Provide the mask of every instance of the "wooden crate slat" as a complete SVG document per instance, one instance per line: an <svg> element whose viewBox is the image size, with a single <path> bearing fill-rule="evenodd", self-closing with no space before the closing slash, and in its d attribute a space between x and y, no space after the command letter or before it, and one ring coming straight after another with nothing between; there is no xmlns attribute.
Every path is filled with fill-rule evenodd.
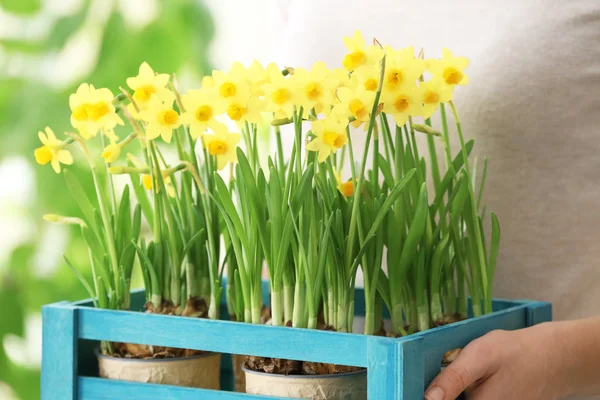
<svg viewBox="0 0 600 400"><path fill-rule="evenodd" d="M159 345L164 346L212 351L224 353L253 355L367 367L367 336L354 334L249 324L233 322L160 315L135 312L104 310L77 306L79 321L78 337L83 339Z"/></svg>
<svg viewBox="0 0 600 400"><path fill-rule="evenodd" d="M77 315L73 306L67 302L63 302L42 308L42 362L41 385L41 400L70 399L75 399L77 370Z"/></svg>
<svg viewBox="0 0 600 400"><path fill-rule="evenodd" d="M287 398L243 394L231 392L194 388L190 388L168 385L163 385L109 380L100 378L86 377L80 377L78 380L78 399L83 400L193 400L287 400Z"/></svg>
<svg viewBox="0 0 600 400"><path fill-rule="evenodd" d="M433 380L440 370L440 364L443 356L447 350L464 347L473 340L495 329L514 330L527 327L527 305L525 304L519 306L507 309L473 319L469 319L441 327L428 331L418 333L413 336L423 338L423 356L425 368L425 381L427 384ZM399 340L411 340L410 336Z"/></svg>

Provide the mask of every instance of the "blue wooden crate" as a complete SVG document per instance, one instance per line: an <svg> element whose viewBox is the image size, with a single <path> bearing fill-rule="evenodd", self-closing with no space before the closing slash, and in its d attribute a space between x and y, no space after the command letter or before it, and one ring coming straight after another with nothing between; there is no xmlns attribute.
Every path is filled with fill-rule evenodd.
<svg viewBox="0 0 600 400"><path fill-rule="evenodd" d="M440 370L440 363L445 351L460 347L494 329L514 330L551 320L551 305L545 302L494 300L494 313L396 339L344 333L247 324L227 321L218 321L93 308L91 300L72 303L62 302L42 307L43 337L41 400L168 400L190 400L275 399L275 397L232 393L233 377L230 356L223 354L221 377L221 391L109 380L97 378L97 363L94 352L100 340L146 344L203 350L224 353L272 357L366 367L368 376L368 398L375 400L414 400L423 398L424 389ZM132 295L132 309L142 309L145 300L144 291L134 291ZM356 315L364 315L363 290L357 289ZM264 284L265 301L268 305L268 286ZM220 314L228 315L224 303Z"/></svg>

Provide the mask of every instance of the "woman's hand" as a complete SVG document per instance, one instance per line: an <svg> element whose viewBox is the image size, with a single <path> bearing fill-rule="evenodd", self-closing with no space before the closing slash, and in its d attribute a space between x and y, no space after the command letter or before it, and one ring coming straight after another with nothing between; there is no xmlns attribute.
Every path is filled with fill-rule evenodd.
<svg viewBox="0 0 600 400"><path fill-rule="evenodd" d="M564 347L559 332L563 331L559 323L547 323L516 331L494 331L472 342L462 350L457 359L451 364L432 382L425 395L427 400L455 400L462 392L466 392L468 399L478 400L513 399L541 400L558 399L570 392L565 367L566 360L563 351Z"/></svg>

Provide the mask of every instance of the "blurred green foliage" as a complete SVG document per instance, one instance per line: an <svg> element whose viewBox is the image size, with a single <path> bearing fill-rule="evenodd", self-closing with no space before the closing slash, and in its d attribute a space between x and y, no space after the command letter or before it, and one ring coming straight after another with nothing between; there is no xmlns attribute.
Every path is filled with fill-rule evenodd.
<svg viewBox="0 0 600 400"><path fill-rule="evenodd" d="M0 381L9 384L21 400L39 399L39 369L29 369L17 366L8 359L2 342L7 334L24 335L24 323L27 313L39 313L42 305L63 300L75 300L87 297L86 292L64 263L48 278L39 278L33 272L33 260L43 222L40 216L49 212L65 215L78 215L77 207L66 188L63 176L54 174L50 167L34 166L33 150L40 145L36 133L48 125L59 135L70 128L68 98L69 94L75 91L80 82L76 82L68 88L57 90L40 79L9 76L0 69L0 161L14 155L26 157L35 170L36 197L27 213L40 229L32 242L20 244L12 253L7 266L0 266L0 370ZM115 94L120 86L124 86L127 77L136 75L140 64L145 60L157 71L168 73L180 71L184 67L198 78L210 71L207 50L214 28L206 7L201 2L193 0L158 0L158 17L142 28L135 28L128 25L116 6L112 10L103 30L98 60L91 73L80 81L91 83L98 87L109 87ZM48 35L39 41L0 38L0 50L10 63L11 57L42 55L60 51L85 22L92 1L84 1L83 7L75 14L59 18ZM41 0L0 0L0 8L6 13L22 16L44 12ZM76 228L72 229L66 253L82 268L82 273L90 280L91 274L85 268L88 251ZM76 163L71 169L89 184L87 188L92 196L92 185L85 165Z"/></svg>

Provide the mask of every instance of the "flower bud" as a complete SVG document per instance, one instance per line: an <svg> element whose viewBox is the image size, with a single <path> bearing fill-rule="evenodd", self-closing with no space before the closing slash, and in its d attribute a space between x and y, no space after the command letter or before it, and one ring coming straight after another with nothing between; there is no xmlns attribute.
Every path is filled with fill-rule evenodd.
<svg viewBox="0 0 600 400"><path fill-rule="evenodd" d="M112 143L108 145L107 145L102 153L102 157L103 157L106 163L111 163L115 161L118 157L120 155L121 149L120 145L116 143Z"/></svg>
<svg viewBox="0 0 600 400"><path fill-rule="evenodd" d="M431 135L437 136L441 136L441 133L435 130L431 127L427 125L415 124L412 125L412 126L414 130Z"/></svg>

